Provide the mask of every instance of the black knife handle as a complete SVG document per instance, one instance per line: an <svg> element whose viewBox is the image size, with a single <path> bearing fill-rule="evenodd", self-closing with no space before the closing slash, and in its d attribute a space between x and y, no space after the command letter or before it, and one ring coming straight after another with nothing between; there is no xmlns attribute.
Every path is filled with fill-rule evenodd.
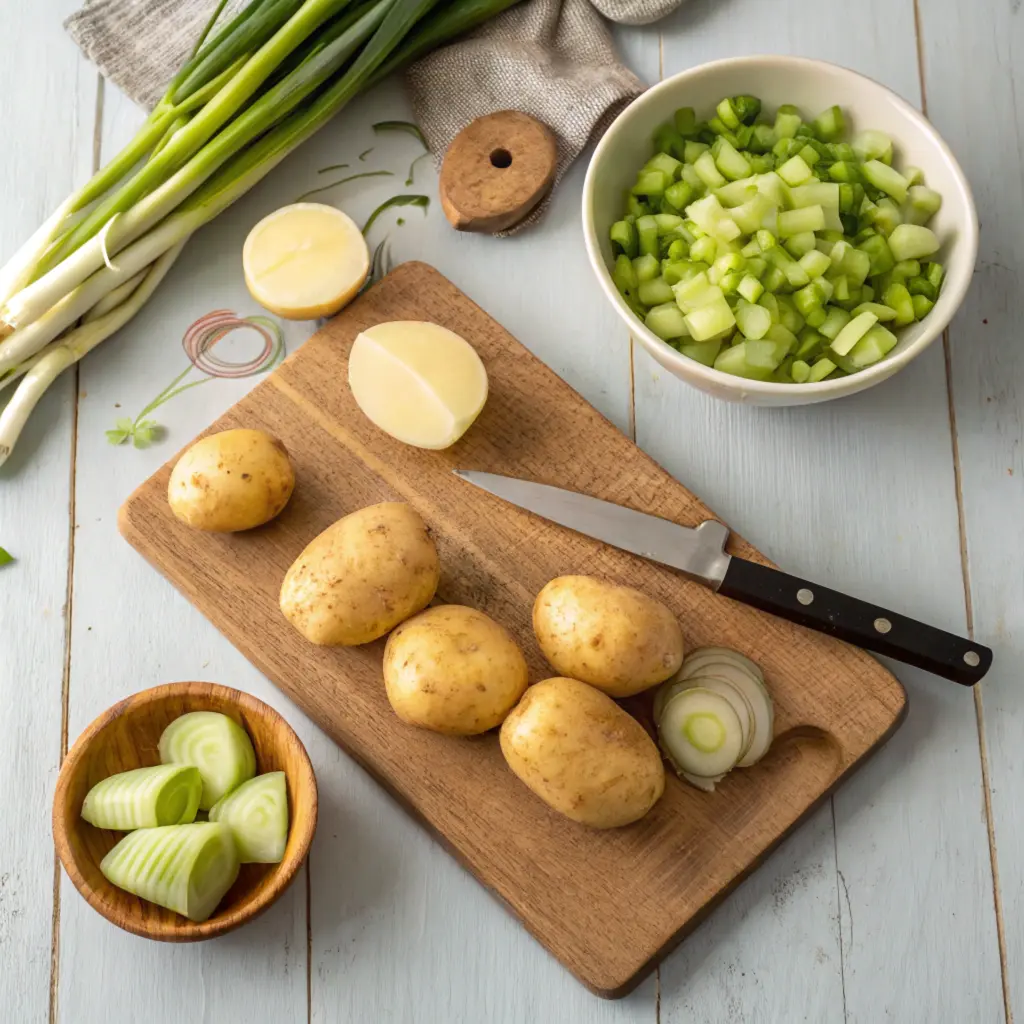
<svg viewBox="0 0 1024 1024"><path fill-rule="evenodd" d="M863 648L923 669L966 686L972 686L984 676L992 662L992 651L984 646L871 604L784 573L784 572L733 556L730 561L718 593Z"/></svg>

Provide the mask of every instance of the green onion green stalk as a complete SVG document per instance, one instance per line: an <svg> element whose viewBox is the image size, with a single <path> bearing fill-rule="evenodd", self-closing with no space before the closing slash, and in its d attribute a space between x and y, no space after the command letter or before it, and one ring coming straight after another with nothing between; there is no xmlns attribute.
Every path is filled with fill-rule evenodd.
<svg viewBox="0 0 1024 1024"><path fill-rule="evenodd" d="M57 375L134 317L168 271L188 238L250 189L351 100L389 74L510 7L514 0L252 0L238 15L214 31L225 0L220 0L191 58L182 67L134 138L82 188L67 198L0 271L0 390L20 381L0 419L0 465L7 459L30 412Z"/></svg>

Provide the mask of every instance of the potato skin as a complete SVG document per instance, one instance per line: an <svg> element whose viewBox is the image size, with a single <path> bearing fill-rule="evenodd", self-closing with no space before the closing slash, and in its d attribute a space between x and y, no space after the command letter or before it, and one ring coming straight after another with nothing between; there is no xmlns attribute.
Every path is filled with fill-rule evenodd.
<svg viewBox="0 0 1024 1024"><path fill-rule="evenodd" d="M564 576L551 580L538 594L533 607L533 626L541 651L559 674L585 682L616 698L636 694L666 680L681 667L684 650L682 633L678 622L669 608L637 590L588 576Z"/></svg>
<svg viewBox="0 0 1024 1024"><path fill-rule="evenodd" d="M405 503L389 502L366 507L340 519L310 542L286 573L280 593L280 609L295 628L314 644L329 646L350 646L372 642L430 603L438 586L439 557L426 525L415 509Z"/></svg>
<svg viewBox="0 0 1024 1024"><path fill-rule="evenodd" d="M555 810L577 822L602 830L631 824L647 814L664 792L665 773L658 749L641 725L604 693L575 679L556 677L534 684L503 723L499 741L506 761L518 778Z"/></svg>
<svg viewBox="0 0 1024 1024"><path fill-rule="evenodd" d="M271 520L283 510L294 490L295 476L283 443L263 431L252 429L232 429L206 436L195 443L179 458L171 473L168 485L168 501L175 516L190 527L209 532L237 532L254 528Z"/></svg>
<svg viewBox="0 0 1024 1024"><path fill-rule="evenodd" d="M521 697L528 684L528 671L524 656L510 634L502 626L477 609L458 605L442 605L430 608L403 623L390 635L384 652L383 673L388 698L397 715L408 724L451 735L466 736L483 733L499 725Z"/></svg>

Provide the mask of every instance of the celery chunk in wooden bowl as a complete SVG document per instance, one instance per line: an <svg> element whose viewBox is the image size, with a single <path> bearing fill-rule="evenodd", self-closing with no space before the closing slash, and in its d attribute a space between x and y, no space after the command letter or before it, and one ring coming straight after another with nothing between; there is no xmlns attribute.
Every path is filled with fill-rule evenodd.
<svg viewBox="0 0 1024 1024"><path fill-rule="evenodd" d="M785 56L754 56L715 61L683 72L649 89L619 115L595 149L583 191L583 227L589 258L599 283L630 332L655 360L680 379L721 399L766 406L806 405L859 392L892 376L943 334L971 282L978 246L978 221L969 186L950 149L921 114L885 86L845 68L819 61Z"/></svg>
<svg viewBox="0 0 1024 1024"><path fill-rule="evenodd" d="M307 856L317 822L317 785L311 764L299 737L275 710L248 694L210 682L178 682L155 687L126 698L103 713L82 733L62 764L53 801L53 838L61 862L77 890L107 920L136 935L164 941L195 941L223 934L252 919L282 895Z"/></svg>

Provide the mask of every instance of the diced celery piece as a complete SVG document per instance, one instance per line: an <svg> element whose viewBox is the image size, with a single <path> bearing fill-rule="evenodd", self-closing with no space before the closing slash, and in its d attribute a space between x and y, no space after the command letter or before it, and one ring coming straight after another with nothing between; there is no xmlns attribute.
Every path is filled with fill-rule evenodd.
<svg viewBox="0 0 1024 1024"><path fill-rule="evenodd" d="M778 228L780 237L785 238L804 232L816 232L825 228L825 218L823 209L819 204L794 210L781 212L778 217Z"/></svg>
<svg viewBox="0 0 1024 1024"><path fill-rule="evenodd" d="M782 266L782 270L788 284L791 289L797 289L807 285L810 281L810 277L799 263L795 260L791 260Z"/></svg>
<svg viewBox="0 0 1024 1024"><path fill-rule="evenodd" d="M841 213L851 215L855 224L865 197L863 186L859 184L850 184L844 183L839 185L839 208Z"/></svg>
<svg viewBox="0 0 1024 1024"><path fill-rule="evenodd" d="M686 259L689 253L690 244L681 238L677 238L671 242L667 251L666 256L669 261L677 261Z"/></svg>
<svg viewBox="0 0 1024 1024"><path fill-rule="evenodd" d="M764 285L767 292L772 293L776 292L787 284L786 276L780 268L776 266L770 266L761 280Z"/></svg>
<svg viewBox="0 0 1024 1024"><path fill-rule="evenodd" d="M739 253L728 253L717 258L712 266L711 271L708 276L712 283L716 283L715 277L721 278L729 273L743 270L747 260Z"/></svg>
<svg viewBox="0 0 1024 1024"><path fill-rule="evenodd" d="M838 210L840 202L839 185L833 182L814 182L809 184L797 186L789 190L790 204L794 210L817 205L826 208L832 208Z"/></svg>
<svg viewBox="0 0 1024 1024"><path fill-rule="evenodd" d="M629 192L626 200L627 214L637 218L641 217L650 213L650 207L636 196Z"/></svg>
<svg viewBox="0 0 1024 1024"><path fill-rule="evenodd" d="M812 278L820 277L829 269L832 263L829 257L815 249L811 249L800 256L799 263L808 275Z"/></svg>
<svg viewBox="0 0 1024 1024"><path fill-rule="evenodd" d="M638 283L635 269L631 260L623 254L617 257L612 271L612 279L620 293L628 299L634 299Z"/></svg>
<svg viewBox="0 0 1024 1024"><path fill-rule="evenodd" d="M838 183L860 183L862 180L862 175L857 164L846 161L836 161L829 166L828 174L832 181Z"/></svg>
<svg viewBox="0 0 1024 1024"><path fill-rule="evenodd" d="M908 195L905 221L912 224L926 224L937 211L941 208L942 200L941 194L922 185L911 185L908 191Z"/></svg>
<svg viewBox="0 0 1024 1024"><path fill-rule="evenodd" d="M731 142L738 141L730 128L719 118L716 116L709 119L707 123L709 129L717 136L727 138Z"/></svg>
<svg viewBox="0 0 1024 1024"><path fill-rule="evenodd" d="M698 158L705 152L709 150L709 146L701 142L688 140L685 145L684 160L686 164L691 165L695 164Z"/></svg>
<svg viewBox="0 0 1024 1024"><path fill-rule="evenodd" d="M891 138L882 132L873 130L867 130L858 134L853 141L852 146L853 151L861 161L869 162L875 160L890 163L892 158L893 146Z"/></svg>
<svg viewBox="0 0 1024 1024"><path fill-rule="evenodd" d="M689 185L694 191L694 198L698 197L704 193L706 186L691 164L684 164L680 177L680 181Z"/></svg>
<svg viewBox="0 0 1024 1024"><path fill-rule="evenodd" d="M839 269L844 274L856 285L861 285L872 271L872 262L871 257L867 252L851 247L846 252L842 259Z"/></svg>
<svg viewBox="0 0 1024 1024"><path fill-rule="evenodd" d="M663 154L681 161L685 151L685 142L683 138L671 124L663 124L656 129L653 137L654 147L659 155ZM676 174L674 168L669 168L669 173Z"/></svg>
<svg viewBox="0 0 1024 1024"><path fill-rule="evenodd" d="M822 297L813 282L794 292L793 299L799 312L806 317L810 312L823 306ZM641 291L641 299L643 302L643 285Z"/></svg>
<svg viewBox="0 0 1024 1024"><path fill-rule="evenodd" d="M927 263L924 268L924 275L937 291L941 286L944 276L944 268L940 263L932 261Z"/></svg>
<svg viewBox="0 0 1024 1024"><path fill-rule="evenodd" d="M746 362L746 346L749 342L743 341L736 345L722 350L714 362L714 368L719 371L746 378L764 380L770 376L771 370L752 367Z"/></svg>
<svg viewBox="0 0 1024 1024"><path fill-rule="evenodd" d="M766 218L775 211L775 207L766 197L755 191L754 196L747 202L728 211L734 222L743 234L753 235L764 225Z"/></svg>
<svg viewBox="0 0 1024 1024"><path fill-rule="evenodd" d="M749 94L741 94L730 98L733 108L743 125L752 125L762 110L762 102L759 98Z"/></svg>
<svg viewBox="0 0 1024 1024"><path fill-rule="evenodd" d="M777 352L777 345L772 340L748 340L745 344L745 360L748 366L757 369L774 370L782 360L776 358Z"/></svg>
<svg viewBox="0 0 1024 1024"><path fill-rule="evenodd" d="M883 298L885 305L894 310L895 314L893 322L896 327L904 326L914 321L915 317L912 296L904 284L894 281L884 291Z"/></svg>
<svg viewBox="0 0 1024 1024"><path fill-rule="evenodd" d="M788 327L783 324L772 324L765 337L775 345L775 364L778 365L784 357L797 347L798 341L796 334Z"/></svg>
<svg viewBox="0 0 1024 1024"><path fill-rule="evenodd" d="M758 191L780 208L784 207L787 202L787 187L776 171L755 175L755 181Z"/></svg>
<svg viewBox="0 0 1024 1024"><path fill-rule="evenodd" d="M877 323L878 318L874 313L864 312L850 320L831 343L831 349L837 354L843 356L847 355L861 337Z"/></svg>
<svg viewBox="0 0 1024 1024"><path fill-rule="evenodd" d="M785 241L784 246L789 253L796 259L800 259L810 251L815 250L816 244L816 237L813 231L807 231L805 232L800 232L790 237Z"/></svg>
<svg viewBox="0 0 1024 1024"><path fill-rule="evenodd" d="M802 185L808 182L813 176L812 170L800 156L796 155L787 160L778 170L779 177L788 185L792 187Z"/></svg>
<svg viewBox="0 0 1024 1024"><path fill-rule="evenodd" d="M790 296L779 294L776 298L779 310L779 323L794 335L804 326L804 319Z"/></svg>
<svg viewBox="0 0 1024 1024"><path fill-rule="evenodd" d="M746 273L741 280L737 289L738 293L749 303L756 303L760 297L764 292L764 288L758 278Z"/></svg>
<svg viewBox="0 0 1024 1024"><path fill-rule="evenodd" d="M890 271L895 264L894 254L891 250L890 246L882 236L876 235L867 239L859 245L859 249L868 255L870 263L869 274L873 276ZM926 228L911 228L911 230L929 230ZM900 228L910 226L900 225Z"/></svg>
<svg viewBox="0 0 1024 1024"><path fill-rule="evenodd" d="M664 199L668 200L674 208L682 210L693 200L695 191L692 185L685 180L681 180L673 183L665 190Z"/></svg>
<svg viewBox="0 0 1024 1024"><path fill-rule="evenodd" d="M677 344L678 350L684 355L711 368L722 346L721 340L714 338L704 342L692 342Z"/></svg>
<svg viewBox="0 0 1024 1024"><path fill-rule="evenodd" d="M759 340L767 334L772 325L772 319L768 310L762 306L754 304L751 300L741 299L734 312L735 320L741 334L748 339Z"/></svg>
<svg viewBox="0 0 1024 1024"><path fill-rule="evenodd" d="M654 306L674 301L673 287L662 277L657 277L652 280L641 282L638 289L638 297L645 306Z"/></svg>
<svg viewBox="0 0 1024 1024"><path fill-rule="evenodd" d="M636 222L638 237L638 246L641 254L659 255L657 220L653 215L647 215L638 218Z"/></svg>
<svg viewBox="0 0 1024 1024"><path fill-rule="evenodd" d="M699 130L695 112L691 106L677 109L672 120L677 131L684 137L694 135Z"/></svg>
<svg viewBox="0 0 1024 1024"><path fill-rule="evenodd" d="M921 320L930 312L934 305L934 301L923 295L915 295L911 297L916 320Z"/></svg>
<svg viewBox="0 0 1024 1024"><path fill-rule="evenodd" d="M873 227L880 233L887 236L901 223L902 217L899 208L894 201L887 197L883 197L879 201L872 215Z"/></svg>
<svg viewBox="0 0 1024 1024"><path fill-rule="evenodd" d="M759 154L768 154L772 148L776 140L773 128L769 125L763 124L755 124L752 128L752 134L749 149L753 152Z"/></svg>
<svg viewBox="0 0 1024 1024"><path fill-rule="evenodd" d="M902 172L904 176L907 180L909 185L914 185L923 184L924 178L924 173L920 168L913 166L907 166Z"/></svg>
<svg viewBox="0 0 1024 1024"><path fill-rule="evenodd" d="M610 230L610 238L617 251L622 253L631 258L636 256L638 242L635 224L622 220L614 223Z"/></svg>
<svg viewBox="0 0 1024 1024"><path fill-rule="evenodd" d="M723 276L720 286L727 297L738 295L739 286L743 279L744 275L743 271L732 271Z"/></svg>
<svg viewBox="0 0 1024 1024"><path fill-rule="evenodd" d="M806 145L796 153L808 166L812 168L817 164L820 159L819 152L810 145Z"/></svg>
<svg viewBox="0 0 1024 1024"><path fill-rule="evenodd" d="M850 352L847 358L853 371L862 369L879 361L897 345L897 338L889 330L877 324L869 330L857 343Z"/></svg>
<svg viewBox="0 0 1024 1024"><path fill-rule="evenodd" d="M699 261L709 264L713 262L716 257L717 247L714 239L709 236L705 236L695 241L690 250L690 258L695 261Z"/></svg>
<svg viewBox="0 0 1024 1024"><path fill-rule="evenodd" d="M894 280L905 280L922 275L922 264L916 259L910 260L903 260L896 263L891 272Z"/></svg>
<svg viewBox="0 0 1024 1024"><path fill-rule="evenodd" d="M641 171L631 191L637 196L661 196L672 180L670 176L659 170L652 171Z"/></svg>
<svg viewBox="0 0 1024 1024"><path fill-rule="evenodd" d="M662 266L662 276L671 286L687 280L708 269L706 264L687 260L666 262Z"/></svg>
<svg viewBox="0 0 1024 1024"><path fill-rule="evenodd" d="M702 272L674 286L674 299L685 314L700 307L722 299L723 294L718 286L711 284L707 272Z"/></svg>
<svg viewBox="0 0 1024 1024"><path fill-rule="evenodd" d="M845 274L841 274L833 277L833 297L835 302L840 303L846 302L850 299L851 291L849 280Z"/></svg>
<svg viewBox="0 0 1024 1024"><path fill-rule="evenodd" d="M751 169L749 161L725 138L719 138L712 149L712 154L718 169L725 178L734 181L751 176Z"/></svg>
<svg viewBox="0 0 1024 1024"><path fill-rule="evenodd" d="M888 243L892 256L896 260L920 259L934 254L939 248L939 243L937 237L931 229L920 225L900 224L893 231L889 238Z"/></svg>
<svg viewBox="0 0 1024 1024"><path fill-rule="evenodd" d="M742 233L714 194L710 194L686 207L686 212L689 218L695 222L706 234L729 241L738 237Z"/></svg>
<svg viewBox="0 0 1024 1024"><path fill-rule="evenodd" d="M926 278L922 276L918 276L910 279L906 284L911 296L919 294L924 295L933 301L937 298L937 291Z"/></svg>
<svg viewBox="0 0 1024 1024"><path fill-rule="evenodd" d="M767 269L767 262L759 255L747 258L746 272L760 281ZM758 253L761 251L758 246Z"/></svg>
<svg viewBox="0 0 1024 1024"><path fill-rule="evenodd" d="M870 302L874 300L875 295L875 291L873 287L867 284L864 284L861 289L861 293L860 300L863 302Z"/></svg>
<svg viewBox="0 0 1024 1024"><path fill-rule="evenodd" d="M670 340L689 336L684 315L674 302L670 302L656 306L649 311L645 319L645 326L663 340Z"/></svg>
<svg viewBox="0 0 1024 1024"><path fill-rule="evenodd" d="M758 192L754 175L732 181L720 188L715 190L716 195L725 207L736 207L746 202Z"/></svg>
<svg viewBox="0 0 1024 1024"><path fill-rule="evenodd" d="M790 373L795 383L804 383L808 380L811 370L809 364L801 359L795 359L790 368Z"/></svg>
<svg viewBox="0 0 1024 1024"><path fill-rule="evenodd" d="M820 307L810 311L805 318L805 322L808 327L816 329L825 322L827 315L824 307Z"/></svg>
<svg viewBox="0 0 1024 1024"><path fill-rule="evenodd" d="M798 337L798 343L794 355L798 360L807 360L816 356L823 346L824 340L817 330L805 328Z"/></svg>
<svg viewBox="0 0 1024 1024"><path fill-rule="evenodd" d="M659 171L667 175L670 180L676 178L681 169L683 163L666 152L660 152L655 154L644 166L642 170L647 172L654 171Z"/></svg>
<svg viewBox="0 0 1024 1024"><path fill-rule="evenodd" d="M726 184L726 178L720 173L710 150L700 154L693 166L696 172L707 187L714 189L720 188Z"/></svg>
<svg viewBox="0 0 1024 1024"><path fill-rule="evenodd" d="M691 335L695 341L705 341L728 330L735 325L736 321L732 310L724 298L724 296L703 305L686 314L686 323Z"/></svg>
<svg viewBox="0 0 1024 1024"><path fill-rule="evenodd" d="M817 136L824 142L832 142L841 138L845 131L845 120L842 109L838 106L832 106L817 117L813 123Z"/></svg>
<svg viewBox="0 0 1024 1024"><path fill-rule="evenodd" d="M898 171L876 159L872 159L862 164L861 171L864 177L870 184L891 196L898 202L902 203L907 197L908 191L907 181Z"/></svg>
<svg viewBox="0 0 1024 1024"><path fill-rule="evenodd" d="M767 252L777 246L777 240L774 234L767 230L761 229L756 232L755 237L762 254Z"/></svg>
<svg viewBox="0 0 1024 1024"><path fill-rule="evenodd" d="M852 310L852 316L856 317L865 312L869 312L874 314L879 322L888 322L896 319L896 310L886 305L868 301L864 301Z"/></svg>
<svg viewBox="0 0 1024 1024"><path fill-rule="evenodd" d="M836 368L836 364L827 358L823 357L813 364L808 376L807 383L814 383L821 382L833 372Z"/></svg>
<svg viewBox="0 0 1024 1024"><path fill-rule="evenodd" d="M661 265L659 260L653 254L646 254L636 258L633 262L637 283L643 283L652 280L659 275Z"/></svg>
<svg viewBox="0 0 1024 1024"><path fill-rule="evenodd" d="M655 220L659 236L664 235L677 230L683 225L683 217L673 214L660 213L653 215Z"/></svg>
<svg viewBox="0 0 1024 1024"><path fill-rule="evenodd" d="M802 122L802 118L798 108L789 104L778 107L774 128L774 133L777 139L793 138Z"/></svg>
<svg viewBox="0 0 1024 1024"><path fill-rule="evenodd" d="M773 323L780 323L780 308L777 296L769 291L761 297L758 304L762 306L768 310Z"/></svg>
<svg viewBox="0 0 1024 1024"><path fill-rule="evenodd" d="M717 116L728 129L735 129L739 127L741 122L729 98L725 98L721 100L716 109Z"/></svg>

